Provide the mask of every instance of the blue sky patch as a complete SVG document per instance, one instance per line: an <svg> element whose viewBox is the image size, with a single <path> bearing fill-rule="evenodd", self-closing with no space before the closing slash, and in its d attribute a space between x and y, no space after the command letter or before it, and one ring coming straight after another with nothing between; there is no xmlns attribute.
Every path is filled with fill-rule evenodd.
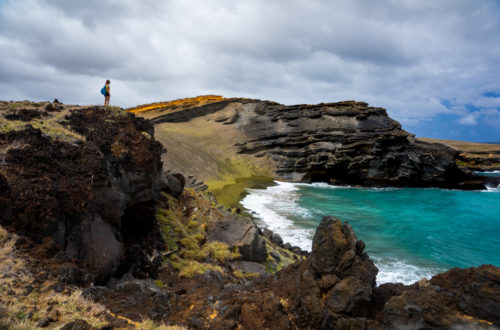
<svg viewBox="0 0 500 330"><path fill-rule="evenodd" d="M500 142L500 136L499 129L495 127L486 125L473 125L462 125L458 122L459 118L457 115L449 114L440 114L429 120L424 120L420 123L416 125L403 125L403 129L412 133L419 137L423 137L443 139L467 141L472 142Z"/></svg>
<svg viewBox="0 0 500 330"><path fill-rule="evenodd" d="M493 98L500 98L500 93L496 92L488 92L483 94L484 97Z"/></svg>

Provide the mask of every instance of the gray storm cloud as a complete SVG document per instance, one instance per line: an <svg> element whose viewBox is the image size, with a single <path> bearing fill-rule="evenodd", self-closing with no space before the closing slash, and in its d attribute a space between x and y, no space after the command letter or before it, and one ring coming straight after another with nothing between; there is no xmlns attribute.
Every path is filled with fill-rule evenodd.
<svg viewBox="0 0 500 330"><path fill-rule="evenodd" d="M500 4L496 1L443 1L435 2L409 1L268 1L254 0L180 1L99 1L27 0L19 1L2 0L0 6L0 99L49 100L56 97L67 103L102 103L98 91L105 79L112 79L112 103L127 106L210 93L268 99L287 104L357 99L387 108L392 116L404 123L415 124L442 114L455 114L457 122L467 126L500 124L500 98L488 96L500 91Z"/></svg>

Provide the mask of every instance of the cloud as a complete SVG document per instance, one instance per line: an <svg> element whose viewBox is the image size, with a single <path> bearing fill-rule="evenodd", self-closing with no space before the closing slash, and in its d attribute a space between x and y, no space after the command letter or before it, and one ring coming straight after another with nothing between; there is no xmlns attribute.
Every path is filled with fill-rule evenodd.
<svg viewBox="0 0 500 330"><path fill-rule="evenodd" d="M17 98L45 100L57 97L68 103L102 103L98 90L106 79L112 80L112 103L126 106L209 93L275 100L282 103L312 103L353 99L366 101L373 105L387 108L391 116L405 124L418 125L442 114L453 115L456 121L464 125L489 125L485 119L500 108L498 98L490 97L500 93L500 43L500 4L493 0L475 2L464 0L445 0L437 2L403 1L331 1L323 0L272 2L263 0L167 1L141 0L80 1L72 0L2 0L0 7L0 100ZM481 111L471 111L465 105L475 105Z"/></svg>
<svg viewBox="0 0 500 330"><path fill-rule="evenodd" d="M470 113L464 117L459 119L459 123L465 125L477 125L477 121L478 113Z"/></svg>

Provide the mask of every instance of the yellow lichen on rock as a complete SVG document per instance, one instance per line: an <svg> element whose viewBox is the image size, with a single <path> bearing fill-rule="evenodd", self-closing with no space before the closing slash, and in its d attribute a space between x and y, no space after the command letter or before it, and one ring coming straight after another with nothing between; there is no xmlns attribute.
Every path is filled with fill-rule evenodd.
<svg viewBox="0 0 500 330"><path fill-rule="evenodd" d="M186 98L163 102L159 102L148 104L136 106L137 107L127 109L128 112L135 113L139 113L148 111L161 110L172 110L178 108L189 108L203 105L215 102L222 101L224 98L218 95L202 95L196 97Z"/></svg>

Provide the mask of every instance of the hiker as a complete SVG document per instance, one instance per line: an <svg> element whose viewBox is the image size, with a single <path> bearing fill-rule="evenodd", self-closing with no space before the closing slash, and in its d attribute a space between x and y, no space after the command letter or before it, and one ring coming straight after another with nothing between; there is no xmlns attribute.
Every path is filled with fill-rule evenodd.
<svg viewBox="0 0 500 330"><path fill-rule="evenodd" d="M105 106L109 106L110 96L110 80L106 80L106 82L104 88L104 92L105 99L104 104Z"/></svg>

